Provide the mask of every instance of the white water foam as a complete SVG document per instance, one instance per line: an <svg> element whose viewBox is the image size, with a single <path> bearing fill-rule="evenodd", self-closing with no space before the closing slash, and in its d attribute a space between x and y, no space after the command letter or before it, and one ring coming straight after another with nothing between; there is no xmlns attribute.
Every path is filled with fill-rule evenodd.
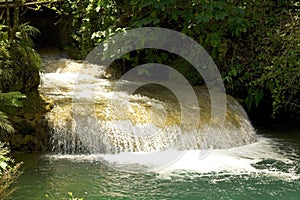
<svg viewBox="0 0 300 200"><path fill-rule="evenodd" d="M210 138L219 142L222 148L230 148L220 150L216 149L211 151L195 150L182 151L173 149L169 149L162 151L155 151L174 140L168 139L177 132L177 136L182 136L181 132L171 129L165 132L161 138L155 136L156 142L147 143L143 139L139 140L131 136L139 135L150 130L156 130L154 124L158 120L165 121L166 115L165 109L173 106L167 107L164 102L141 95L130 95L129 107L130 115L138 123L128 122L121 117L111 120L110 115L109 105L105 100L115 99L122 105L129 97L128 93L121 91L115 91L113 86L115 81L104 79L106 72L99 66L82 63L67 59L49 60L44 64L45 72L42 77L41 89L47 97L55 101L56 105L49 117L53 123L54 138L61 153L81 153L75 149L89 148L89 153L106 152L106 154L74 155L50 155L50 159L66 159L77 162L87 161L94 162L102 162L119 170L134 172L149 170L165 175L178 171L190 171L202 174L222 173L239 174L259 173L294 178L299 178L299 175L295 174L293 170L287 172L270 167L256 168L255 164L270 159L289 164L293 164L288 155L284 154L279 150L276 142L262 137L255 144L255 132L245 112L237 102L232 100L227 105L230 110L227 114L229 120L222 136ZM104 117L101 130L97 131L96 123L84 123L87 119L85 114L77 124L79 131L89 137L79 138L74 132L76 123L72 117L72 104L67 101L71 98L82 99L97 99L97 104L106 106L99 106L98 110ZM120 153L112 154L108 153L120 151L104 151L98 150L106 140L100 141L103 137L99 137L99 133L104 133L113 138L111 144L105 146L109 147L117 147L121 149ZM209 107L206 95L199 93L202 114L205 114L205 108ZM121 107L113 116L123 114L127 110ZM195 148L203 146L203 138L201 138ZM189 142L181 149L193 149ZM176 119L171 118L171 125L176 125ZM95 137L90 137L89 132L96 132ZM202 115L202 120L211 116ZM231 148L228 147L250 144L243 146ZM76 89L76 97L72 96ZM151 109L148 116L146 110ZM143 126L138 124L145 121ZM169 95L164 98L170 100ZM176 112L169 115L176 116ZM194 120L192 115L189 120ZM198 129L193 130L198 134ZM195 136L192 141L197 141ZM96 150L91 152L94 146ZM228 100L233 99L228 96ZM85 145L80 144L84 141ZM204 120L204 124L208 123Z"/></svg>
<svg viewBox="0 0 300 200"><path fill-rule="evenodd" d="M51 159L65 159L76 162L84 162L88 161L93 162L99 161L104 163L119 170L128 171L134 171L138 172L150 170L160 174L160 177L165 178L177 173L188 172L197 173L197 175L208 176L212 174L231 175L253 174L259 176L264 175L286 180L291 180L300 179L300 175L294 170L282 170L266 166L263 169L254 167L256 164L262 161L270 159L284 163L292 167L295 161L291 160L288 155L279 150L279 143L275 140L263 137L260 137L257 142L248 145L226 149L216 149L209 152L204 152L200 150L177 151L172 149L170 150L159 152L154 152L151 154L143 152L132 153L126 152L115 154L102 154L80 155L47 155ZM168 159L174 154L180 154L182 155L175 161L168 163Z"/></svg>

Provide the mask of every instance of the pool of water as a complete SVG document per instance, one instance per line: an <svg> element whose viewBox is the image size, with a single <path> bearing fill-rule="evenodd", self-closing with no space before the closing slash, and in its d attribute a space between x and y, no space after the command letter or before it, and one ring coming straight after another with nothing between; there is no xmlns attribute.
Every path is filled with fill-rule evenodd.
<svg viewBox="0 0 300 200"><path fill-rule="evenodd" d="M69 199L68 192L72 192L74 196L88 199L265 199L300 199L300 129L286 126L274 126L258 129L259 137L258 142L242 147L225 150L214 150L204 158L197 158L198 151L189 151L175 163L161 170L147 171L147 167L143 168L143 164L125 163L118 161L118 156L114 157L105 155L58 155L31 153L20 153L15 155L17 161L23 161L23 173L15 184L16 190L8 199L19 200L30 199L46 199L46 194L53 199ZM118 170L116 166L125 166L133 168L139 165L139 170L129 172Z"/></svg>

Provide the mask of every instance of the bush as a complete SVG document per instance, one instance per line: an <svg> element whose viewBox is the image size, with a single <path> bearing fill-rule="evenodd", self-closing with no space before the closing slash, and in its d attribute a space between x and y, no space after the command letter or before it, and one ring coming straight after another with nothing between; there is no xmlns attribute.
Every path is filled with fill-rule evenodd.
<svg viewBox="0 0 300 200"><path fill-rule="evenodd" d="M21 173L19 170L21 163L15 164L17 165L12 166L14 162L11 158L6 155L10 152L6 146L5 148L3 143L0 143L0 199L3 199L10 195L14 190L15 189L11 188L11 184L19 177Z"/></svg>
<svg viewBox="0 0 300 200"><path fill-rule="evenodd" d="M278 116L280 113L289 112L294 115L296 119L300 112L300 103L299 99L300 95L300 63L299 59L300 51L300 3L292 1L256 1L247 4L246 16L251 24L246 33L242 35L241 39L230 39L230 45L227 57L224 61L227 71L223 75L228 92L239 98L244 99L244 103L249 110L254 109L263 103L268 102L273 111L270 113L274 117Z"/></svg>

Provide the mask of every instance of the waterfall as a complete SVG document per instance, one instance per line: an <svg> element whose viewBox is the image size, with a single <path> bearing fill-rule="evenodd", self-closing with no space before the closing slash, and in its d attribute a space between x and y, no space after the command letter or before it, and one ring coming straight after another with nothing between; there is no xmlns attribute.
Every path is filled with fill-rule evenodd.
<svg viewBox="0 0 300 200"><path fill-rule="evenodd" d="M255 132L244 110L235 99L227 95L227 108L225 116L225 125L208 128L211 118L211 103L208 91L205 87L193 87L198 99L199 106L195 108L186 103L186 108L200 113L199 123L192 113L187 115L187 123L182 127L181 120L181 108L176 97L168 90L158 85L147 85L139 89L133 94L129 94L121 90L115 90L116 80L108 79L109 75L99 66L56 56L44 56L42 83L40 87L40 93L53 102L54 108L46 116L48 120L52 137L51 142L53 152L65 154L96 153L141 152L150 152L166 150L170 148L181 150L215 148L219 149L245 145L256 141ZM136 84L124 80L121 84L125 85ZM121 104L129 99L126 105Z"/></svg>

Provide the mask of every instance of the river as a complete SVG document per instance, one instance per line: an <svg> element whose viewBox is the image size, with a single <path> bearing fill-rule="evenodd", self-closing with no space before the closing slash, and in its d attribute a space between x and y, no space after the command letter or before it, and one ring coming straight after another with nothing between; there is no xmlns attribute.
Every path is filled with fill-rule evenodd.
<svg viewBox="0 0 300 200"><path fill-rule="evenodd" d="M101 68L57 56L48 55L44 59L41 92L46 98L54 102L54 108L47 115L51 131L51 148L48 153L23 153L15 154L16 162L23 161L23 173L14 185L16 189L8 199L16 200L21 199L46 199L46 194L52 199L69 199L68 192L72 192L74 196L88 199L299 199L300 193L300 128L286 125L277 125L253 128L241 106L231 97L227 95L227 107L225 121L220 130L218 119L209 114L210 103L208 93L202 88L194 88L199 102L195 108L187 99L182 107L168 91L157 87L145 88L132 95L118 90L112 91L117 82L106 78ZM127 102L126 106L119 107L110 101L111 97L118 102ZM211 118L216 121L211 130L207 126ZM120 86L130 86L134 84L124 80ZM189 109L186 115L178 117L184 109ZM201 114L200 120L193 114L200 110ZM97 88L92 93L86 92L86 88ZM149 91L156 91L159 95L154 97ZM74 98L74 87L77 82L77 93ZM85 116L92 113L96 115L91 119ZM78 71L84 72L84 76L77 76ZM83 103L92 107L81 107Z"/></svg>
<svg viewBox="0 0 300 200"><path fill-rule="evenodd" d="M59 156L51 154L25 153L15 155L17 159L24 162L24 171L15 185L17 189L9 198L14 200L23 199L45 199L46 194L57 199L68 199L68 192L72 192L74 196L89 199L186 199L299 199L300 193L300 133L299 128L287 128L287 126L270 126L266 128L257 129L261 137L258 142L240 148L214 151L197 166L198 160L190 157L188 163L179 161L177 165L177 170L172 169L159 172L150 172L130 173L117 170L106 165L101 158L101 155L79 156Z"/></svg>

